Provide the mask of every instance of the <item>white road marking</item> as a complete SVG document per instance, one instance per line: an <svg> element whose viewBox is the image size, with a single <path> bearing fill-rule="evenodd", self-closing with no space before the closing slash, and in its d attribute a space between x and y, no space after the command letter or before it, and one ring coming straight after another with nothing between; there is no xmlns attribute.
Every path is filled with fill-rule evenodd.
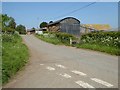
<svg viewBox="0 0 120 90"><path fill-rule="evenodd" d="M51 67L47 66L49 67L45 68L52 71L56 69L52 67Z"/></svg>
<svg viewBox="0 0 120 90"><path fill-rule="evenodd" d="M96 88L94 87L89 84L82 81L77 81L74 83L76 83L82 87L85 88Z"/></svg>
<svg viewBox="0 0 120 90"><path fill-rule="evenodd" d="M41 64L39 65L43 65L45 64Z"/></svg>
<svg viewBox="0 0 120 90"><path fill-rule="evenodd" d="M86 76L86 74L82 72L74 70L72 71L70 72L72 72L79 75L84 76Z"/></svg>
<svg viewBox="0 0 120 90"><path fill-rule="evenodd" d="M62 65L58 64L55 64L55 66L65 69L66 67Z"/></svg>
<svg viewBox="0 0 120 90"><path fill-rule="evenodd" d="M65 73L63 74L58 74L66 78L71 78L71 76Z"/></svg>
<svg viewBox="0 0 120 90"><path fill-rule="evenodd" d="M109 83L99 79L95 78L92 78L90 79L98 83L99 83L108 87L112 87L113 85Z"/></svg>

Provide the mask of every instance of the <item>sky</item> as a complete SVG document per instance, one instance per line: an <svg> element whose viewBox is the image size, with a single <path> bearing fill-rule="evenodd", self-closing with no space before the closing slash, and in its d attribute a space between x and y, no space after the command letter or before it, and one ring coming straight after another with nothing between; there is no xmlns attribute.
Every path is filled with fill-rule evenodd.
<svg viewBox="0 0 120 90"><path fill-rule="evenodd" d="M73 13L69 14L66 13L68 13L75 10L83 7L93 2L2 2L2 12L3 14L7 14L15 19L17 25L20 24L24 25L28 28L32 28L33 27L37 28L41 22L46 21L44 22L54 21L67 17L74 17L78 19L79 19L82 24L108 24L113 28L119 27L118 26L118 3L116 2L98 2L89 6L89 7L84 8L77 11Z"/></svg>

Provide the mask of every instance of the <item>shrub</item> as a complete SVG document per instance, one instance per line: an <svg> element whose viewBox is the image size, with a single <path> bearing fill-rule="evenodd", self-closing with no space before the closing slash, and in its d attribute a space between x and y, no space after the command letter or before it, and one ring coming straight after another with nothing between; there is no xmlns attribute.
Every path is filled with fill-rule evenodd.
<svg viewBox="0 0 120 90"><path fill-rule="evenodd" d="M35 36L39 36L37 37L45 41L55 44L61 44L70 45L70 37L72 40L76 40L78 39L74 36L70 34L61 32L47 32L47 35L46 33L42 35L37 35Z"/></svg>
<svg viewBox="0 0 120 90"><path fill-rule="evenodd" d="M97 44L106 46L110 46L118 48L120 44L119 35L120 37L120 32L93 32L95 33L91 33L83 35L82 35L81 39L81 43L84 43Z"/></svg>
<svg viewBox="0 0 120 90"><path fill-rule="evenodd" d="M70 38L73 40L78 39L72 35L67 33L62 33L60 32L55 34L58 39L63 43L67 45L71 44L70 43Z"/></svg>

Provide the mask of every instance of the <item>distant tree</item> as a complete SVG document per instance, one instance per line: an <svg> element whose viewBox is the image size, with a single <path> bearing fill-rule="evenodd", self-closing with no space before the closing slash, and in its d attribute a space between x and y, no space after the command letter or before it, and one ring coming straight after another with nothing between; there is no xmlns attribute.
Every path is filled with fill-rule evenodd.
<svg viewBox="0 0 120 90"><path fill-rule="evenodd" d="M17 28L16 27L16 23L14 19L12 18L8 25L8 27L12 28L13 29Z"/></svg>
<svg viewBox="0 0 120 90"><path fill-rule="evenodd" d="M38 26L41 28L45 27L49 24L47 22L43 22Z"/></svg>
<svg viewBox="0 0 120 90"><path fill-rule="evenodd" d="M32 29L33 30L35 30L34 26Z"/></svg>
<svg viewBox="0 0 120 90"><path fill-rule="evenodd" d="M26 34L26 27L22 25L18 25L16 28L16 31L18 31L20 35L21 34Z"/></svg>
<svg viewBox="0 0 120 90"><path fill-rule="evenodd" d="M2 14L2 28L3 28L7 27L10 20L10 18L11 17L7 16L7 14Z"/></svg>
<svg viewBox="0 0 120 90"><path fill-rule="evenodd" d="M53 23L53 21L48 22L51 23Z"/></svg>
<svg viewBox="0 0 120 90"><path fill-rule="evenodd" d="M14 32L15 30L16 24L14 18L10 17L6 14L2 14L2 31L5 32Z"/></svg>

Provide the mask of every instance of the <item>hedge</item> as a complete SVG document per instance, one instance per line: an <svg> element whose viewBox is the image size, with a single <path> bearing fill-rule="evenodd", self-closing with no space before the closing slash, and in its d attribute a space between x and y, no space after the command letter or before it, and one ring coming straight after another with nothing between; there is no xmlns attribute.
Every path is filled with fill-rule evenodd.
<svg viewBox="0 0 120 90"><path fill-rule="evenodd" d="M85 43L96 44L108 46L110 46L114 47L119 48L120 42L119 38L120 34L120 32L93 32L95 33L91 33L83 35L82 35L81 39L81 43Z"/></svg>

